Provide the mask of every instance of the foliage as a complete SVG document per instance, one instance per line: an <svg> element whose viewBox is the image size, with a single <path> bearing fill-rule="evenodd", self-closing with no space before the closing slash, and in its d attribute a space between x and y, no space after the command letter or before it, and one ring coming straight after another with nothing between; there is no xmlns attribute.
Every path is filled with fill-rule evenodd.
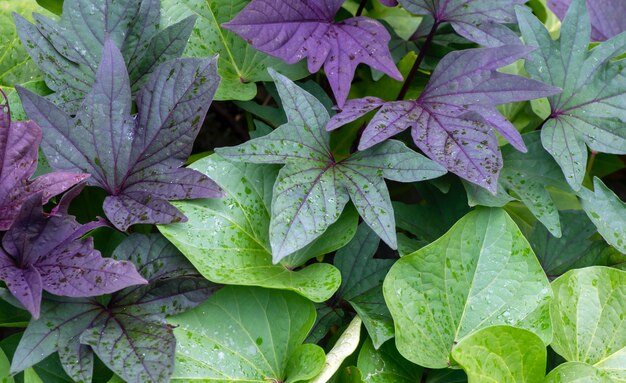
<svg viewBox="0 0 626 383"><path fill-rule="evenodd" d="M622 0L56 0L0 1L0 91L0 382L166 383L191 381L273 383L496 383L626 382L626 164L626 27Z"/></svg>

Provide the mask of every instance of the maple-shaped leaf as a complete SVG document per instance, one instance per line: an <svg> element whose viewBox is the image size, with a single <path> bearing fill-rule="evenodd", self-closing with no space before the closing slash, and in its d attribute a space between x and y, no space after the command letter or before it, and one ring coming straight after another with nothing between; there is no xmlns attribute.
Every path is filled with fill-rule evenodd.
<svg viewBox="0 0 626 383"><path fill-rule="evenodd" d="M341 7L343 0L285 0L278 2L271 0L253 0L250 4L230 22L223 24L225 28L230 29L244 38L258 50L280 58L291 64L307 58L309 71L314 74L323 66L338 104L341 108L347 98L357 64L364 63L398 80L403 80L391 57L388 45L391 37L383 25L373 19L365 17L354 17L338 22L334 21L335 14Z"/></svg>
<svg viewBox="0 0 626 383"><path fill-rule="evenodd" d="M129 78L122 55L111 40L107 39L94 86L87 96L74 119L49 101L22 88L18 88L25 110L43 129L42 148L51 166L58 170L84 171L93 175L88 181L90 185L99 186L110 194L104 202L104 212L116 228L123 230L136 223L169 223L182 221L186 218L167 201L220 196L219 187L207 177L197 171L181 167L187 159L218 84L215 58L207 59L186 58L173 60L159 66L139 93L136 100L138 111L136 116L131 115L132 98Z"/></svg>
<svg viewBox="0 0 626 383"><path fill-rule="evenodd" d="M612 61L612 58L623 54L626 49L626 32L618 35L588 51L591 29L584 0L574 0L562 24L560 40L554 42L549 33L540 21L528 10L521 7L517 9L520 28L526 44L539 48L529 56L525 65L527 72L535 79L563 88L563 93L549 98L551 113L543 125L541 132L542 143L546 149L555 159L562 169L570 186L575 190L579 190L585 174L587 159L587 146L598 152L626 154L626 72L621 61Z"/></svg>
<svg viewBox="0 0 626 383"><path fill-rule="evenodd" d="M461 177L495 193L499 171L502 166L502 158L494 128L518 150L525 151L524 143L519 133L511 123L497 111L496 105L544 97L556 93L561 90L524 77L497 72L496 69L509 64L527 55L532 50L521 45L513 45L494 48L469 49L450 53L441 60L419 97L415 100L386 102L374 97L349 100L342 111L333 117L326 129L333 130L374 110L380 108L363 132L359 145L359 150L365 150L411 127L415 144L429 157Z"/></svg>
<svg viewBox="0 0 626 383"><path fill-rule="evenodd" d="M102 257L99 252L93 248L93 238L80 239L86 232L105 224L99 221L84 225L79 224L74 217L67 214L67 209L72 198L77 195L81 188L64 196L50 217L45 217L42 208L42 193L37 193L24 202L14 223L4 236L0 250L0 280L4 281L10 291L35 318L39 317L40 305L43 289L53 294L71 297L88 297L110 293L134 285L146 282L137 272L133 264L129 262L118 262L112 259Z"/></svg>
<svg viewBox="0 0 626 383"><path fill-rule="evenodd" d="M488 47L519 44L519 38L515 33L502 24L515 22L514 7L525 3L528 0L399 0L400 4L409 12L419 15L431 15L434 20L434 28L441 23L448 21L457 33L469 40Z"/></svg>
<svg viewBox="0 0 626 383"><path fill-rule="evenodd" d="M401 182L413 182L438 177L446 172L440 166L408 148L401 142L392 140L339 161L335 160L329 146L330 135L324 128L330 118L328 111L316 98L280 74L270 70L276 84L288 122L267 135L247 142L236 147L216 149L217 153L228 159L248 162L286 164L280 171L274 187L271 207L270 242L275 263L318 238L334 222L338 219L347 202L351 200L364 221L393 249L397 245L393 210L384 178Z"/></svg>
<svg viewBox="0 0 626 383"><path fill-rule="evenodd" d="M4 101L0 106L0 230L7 230L11 225L24 201L33 195L42 192L42 203L46 203L51 198L87 178L89 174L80 174L65 172L55 172L43 175L34 179L30 179L36 169L38 160L38 150L42 135L41 129L33 121L17 122L11 120L9 104L4 92L0 91Z"/></svg>
<svg viewBox="0 0 626 383"><path fill-rule="evenodd" d="M38 363L50 354L58 351L61 362L67 374L76 381L91 382L94 362L94 352L110 369L127 382L167 382L173 371L174 365L175 338L164 316L179 314L202 303L218 286L201 277L179 251L159 234L148 235L134 234L125 239L114 252L113 257L121 262L135 263L141 276L148 281L147 285L129 287L112 295L106 304L95 298L77 298L46 297L42 303L41 318L31 321L15 352L11 368L14 374Z"/></svg>
<svg viewBox="0 0 626 383"><path fill-rule="evenodd" d="M28 53L43 73L47 86L55 92L49 98L54 103L70 114L75 114L96 79L96 74L105 42L105 36L109 36L122 51L130 76L130 84L134 95L148 79L149 75L161 64L182 54L195 22L195 17L190 17L159 31L160 19L160 0L66 0L63 4L63 12L58 22L39 14L33 14L34 24L14 13L15 23L21 40Z"/></svg>
<svg viewBox="0 0 626 383"><path fill-rule="evenodd" d="M626 2L622 0L589 0L587 3L591 25L591 37L593 41L604 41L626 30ZM563 20L572 1L573 0L548 0L547 3L550 9L562 20Z"/></svg>

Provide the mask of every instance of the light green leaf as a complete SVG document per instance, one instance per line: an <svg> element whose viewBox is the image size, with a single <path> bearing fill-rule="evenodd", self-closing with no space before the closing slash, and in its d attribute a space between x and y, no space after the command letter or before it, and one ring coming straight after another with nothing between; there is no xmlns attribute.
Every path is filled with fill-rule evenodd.
<svg viewBox="0 0 626 383"><path fill-rule="evenodd" d="M615 381L610 378L606 373L588 364L577 362L567 362L559 366L550 372L544 381L544 383L614 383Z"/></svg>
<svg viewBox="0 0 626 383"><path fill-rule="evenodd" d="M322 371L309 383L325 383L336 373L346 358L354 353L359 344L362 321L357 314L353 319L337 341L331 350L326 356L326 361Z"/></svg>
<svg viewBox="0 0 626 383"><path fill-rule="evenodd" d="M10 373L10 362L4 352L0 349L0 383L14 383L14 380Z"/></svg>
<svg viewBox="0 0 626 383"><path fill-rule="evenodd" d="M44 383L34 370L33 368L29 368L24 371L24 383Z"/></svg>
<svg viewBox="0 0 626 383"><path fill-rule="evenodd" d="M212 155L195 163L190 167L207 175L220 185L226 194L225 198L174 202L175 206L188 217L188 222L171 225L159 226L159 230L191 261L201 274L211 281L224 284L249 285L280 289L292 290L316 302L321 302L330 298L340 285L340 272L332 265L325 263L315 263L295 271L283 264L273 264L269 241L270 204L277 168L272 166L232 163L216 155ZM291 259L307 260L324 254L317 251L331 251L342 247L352 238L344 236L322 237L322 244L313 243L296 253ZM342 227L349 227L348 231L356 232L356 214L348 212L347 219L352 221L351 226L343 223L341 219L336 224ZM329 228L330 233L335 229Z"/></svg>
<svg viewBox="0 0 626 383"><path fill-rule="evenodd" d="M191 15L197 14L198 18L184 54L193 57L204 57L219 54L218 72L222 78L215 100L251 100L256 94L257 90L255 82L264 81L272 81L266 69L270 67L293 79L303 78L309 74L303 62L293 65L286 64L281 60L267 55L256 50L243 39L234 33L220 27L221 24L231 20L251 1L248 0L162 0L163 20L166 25L175 23Z"/></svg>
<svg viewBox="0 0 626 383"><path fill-rule="evenodd" d="M606 267L597 266L582 269L572 270L555 280L552 285L555 297L551 308L554 337L551 347L568 361L586 363L602 370L613 379L619 382L626 382L626 272Z"/></svg>
<svg viewBox="0 0 626 383"><path fill-rule="evenodd" d="M412 383L419 382L421 378L423 369L419 366L412 363L402 357L395 348L395 344L391 341L384 344L377 350L369 338L363 345L359 354L357 365L362 374L365 383Z"/></svg>
<svg viewBox="0 0 626 383"><path fill-rule="evenodd" d="M541 381L545 375L547 355L546 347L541 339L530 331L510 326L492 326L477 331L461 340L452 352L452 356L463 368L467 374L470 383L536 383Z"/></svg>
<svg viewBox="0 0 626 383"><path fill-rule="evenodd" d="M315 309L311 302L291 292L249 287L229 286L219 291L197 308L169 319L170 324L177 326L174 331L177 339L176 366L172 382L202 381L207 382L221 382L244 381L249 383L294 382L316 375L323 368L323 351L316 345L301 346L315 319ZM308 364L300 359L309 355Z"/></svg>
<svg viewBox="0 0 626 383"><path fill-rule="evenodd" d="M594 178L594 193L585 188L580 189L579 194L583 208L600 233L607 242L621 252L626 254L626 204L619 199L616 194L612 191L598 178Z"/></svg>
<svg viewBox="0 0 626 383"><path fill-rule="evenodd" d="M414 363L430 368L445 368L451 363L449 355L454 346L466 336L484 327L503 324L526 328L536 333L548 344L551 337L548 304L552 294L548 281L530 246L512 219L501 209L479 209L468 214L459 221L440 239L410 255L404 256L392 267L385 280L383 287L385 298L395 323L396 344L401 354Z"/></svg>

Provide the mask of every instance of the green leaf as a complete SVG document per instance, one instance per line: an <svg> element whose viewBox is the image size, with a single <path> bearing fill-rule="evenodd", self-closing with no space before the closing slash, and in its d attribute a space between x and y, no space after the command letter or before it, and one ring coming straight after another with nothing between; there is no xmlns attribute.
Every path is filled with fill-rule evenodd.
<svg viewBox="0 0 626 383"><path fill-rule="evenodd" d="M31 316L28 312L22 309L19 309L0 298L0 327L25 327L30 320Z"/></svg>
<svg viewBox="0 0 626 383"><path fill-rule="evenodd" d="M626 254L626 204L619 199L616 194L609 189L600 179L594 177L594 193L585 188L580 189L579 195L583 208L600 233L607 242L621 252Z"/></svg>
<svg viewBox="0 0 626 383"><path fill-rule="evenodd" d="M463 182L469 194L470 206L479 205L500 207L513 200L520 200L542 224L556 237L560 237L562 233L558 210L546 187L554 187L566 190L571 190L565 180L559 166L542 146L539 132L533 132L522 136L528 149L528 153L521 153L509 144L502 148L503 164L498 183L498 193L495 197L483 189L467 182Z"/></svg>
<svg viewBox="0 0 626 383"><path fill-rule="evenodd" d="M272 382L294 382L319 373L324 365L319 346L308 345L303 348L302 343L315 322L315 309L311 302L291 292L249 287L228 286L216 293L204 303L193 310L169 319L170 323L176 327L174 332L178 341L175 372L172 378L172 382L187 382L194 380L227 382L238 381L265 383ZM301 359L308 355L308 364Z"/></svg>
<svg viewBox="0 0 626 383"><path fill-rule="evenodd" d="M353 354L359 345L362 321L357 314L353 319L341 335L331 350L326 356L325 363L322 371L309 383L326 383L339 369L346 358Z"/></svg>
<svg viewBox="0 0 626 383"><path fill-rule="evenodd" d="M547 355L546 347L541 339L530 331L510 326L492 326L477 331L461 340L452 352L452 356L463 368L467 374L470 382L517 383L532 383L541 382L545 375Z"/></svg>
<svg viewBox="0 0 626 383"><path fill-rule="evenodd" d="M551 346L556 352L568 361L585 363L605 372L610 377L621 382L626 380L626 312L624 308L626 300L626 272L606 267L596 266L582 269L571 270L553 282L554 298L551 309L554 337Z"/></svg>
<svg viewBox="0 0 626 383"><path fill-rule="evenodd" d="M626 78L622 68L623 62L611 60L624 53L626 46L626 32L600 44L588 51L590 41L591 27L584 0L573 0L562 24L560 39L554 42L547 29L527 8L517 7L517 16L524 41L527 45L537 48L527 57L525 67L532 78L564 89L561 94L549 97L551 112L541 130L542 143L559 164L572 188L578 190L583 182L587 161L587 147L598 152L621 154L626 153L626 131L623 124L626 119Z"/></svg>
<svg viewBox="0 0 626 383"><path fill-rule="evenodd" d="M601 370L587 364L578 362L567 362L559 366L550 372L544 381L544 383L617 383Z"/></svg>
<svg viewBox="0 0 626 383"><path fill-rule="evenodd" d="M316 263L294 271L282 264L273 265L269 242L270 207L273 186L277 173L277 168L273 166L249 165L229 162L215 154L194 163L190 167L205 174L215 181L225 192L225 197L220 199L208 199L172 203L188 218L187 222L173 225L159 226L159 230L187 257L206 278L217 283L241 285L250 285L294 291L316 302L322 302L330 298L340 285L340 273L334 266L324 263ZM352 238L341 237L335 238L322 237L320 241L328 241L322 247L324 251L341 248ZM314 252L319 246L313 243L310 251L306 248L294 256L300 259L310 259L325 254ZM352 214L352 228L356 231L356 217Z"/></svg>
<svg viewBox="0 0 626 383"><path fill-rule="evenodd" d="M548 308L551 292L548 281L530 246L511 218L502 209L479 209L468 214L458 222L440 239L410 255L404 256L392 267L385 280L383 287L384 295L395 324L396 344L401 354L414 363L430 368L445 368L451 363L449 355L454 346L466 336L482 328L494 325L505 324L529 329L536 333L547 343L551 337Z"/></svg>
<svg viewBox="0 0 626 383"><path fill-rule="evenodd" d="M359 354L357 365L362 374L365 383L412 383L419 382L421 378L423 369L419 366L412 363L402 357L396 349L394 342L387 342L377 350L369 338L363 345Z"/></svg>
<svg viewBox="0 0 626 383"><path fill-rule="evenodd" d="M271 67L293 79L303 78L309 74L306 69L304 61L294 65L285 64L282 60L267 55L256 50L243 39L234 33L222 28L221 24L231 20L251 1L248 0L162 0L163 17L164 24L169 25L177 22L191 15L197 15L198 18L184 53L185 56L200 57L212 56L219 54L218 72L222 78L215 100L250 100L255 97L257 90L255 82L271 80L266 68Z"/></svg>
<svg viewBox="0 0 626 383"><path fill-rule="evenodd" d="M0 349L0 383L14 383L14 380L10 373L10 362L4 352Z"/></svg>

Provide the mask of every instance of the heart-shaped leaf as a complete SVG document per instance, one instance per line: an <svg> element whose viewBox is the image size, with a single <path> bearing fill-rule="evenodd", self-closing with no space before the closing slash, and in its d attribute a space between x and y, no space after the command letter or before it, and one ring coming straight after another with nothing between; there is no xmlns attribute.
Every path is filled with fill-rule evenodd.
<svg viewBox="0 0 626 383"><path fill-rule="evenodd" d="M180 56L184 49L195 22L195 17L187 18L176 24L159 31L160 0L65 0L61 17L58 22L39 14L34 15L35 22L32 24L19 15L15 15L15 22L20 37L24 46L34 61L43 73L47 84L55 93L50 96L51 101L70 114L76 113L95 80L105 41L110 37L123 53L123 61L127 65L130 76L129 85L135 94L148 79L149 75L162 63Z"/></svg>
<svg viewBox="0 0 626 383"><path fill-rule="evenodd" d="M59 170L83 171L92 175L88 182L105 190L109 195L104 202L104 212L117 229L124 231L130 226L139 223L163 223L178 222L186 218L166 201L169 200L216 197L221 195L218 187L207 177L195 171L181 167L187 159L219 82L215 59L177 59L162 64L154 71L137 96L136 101L138 112L136 116L131 115L132 102L130 82L122 54L111 39L107 38L93 88L89 91L74 119L49 101L22 88L17 88L28 115L43 128L43 150L52 167Z"/></svg>
<svg viewBox="0 0 626 383"><path fill-rule="evenodd" d="M413 182L438 177L445 171L438 165L406 147L402 142L392 140L366 151L359 152L340 161L336 161L330 149L330 135L324 128L330 118L326 109L315 97L278 73L271 71L289 121L267 135L247 142L236 147L217 149L217 153L232 160L259 163L287 164L280 171L274 188L270 232L270 240L274 263L307 245L324 233L330 225L338 219L347 202L351 199L364 221L393 249L397 246L393 209L384 178L402 182Z"/></svg>
<svg viewBox="0 0 626 383"><path fill-rule="evenodd" d="M386 302L394 320L397 347L401 354L412 362L431 368L443 368L451 364L450 353L463 338L482 328L502 324L526 328L538 334L546 344L550 341L551 333L548 310L551 293L548 281L530 246L512 219L502 209L481 209L470 213L460 220L440 239L410 255L404 256L392 267L385 280L383 287Z"/></svg>
<svg viewBox="0 0 626 383"><path fill-rule="evenodd" d="M525 62L525 67L531 77L564 89L561 94L549 98L551 112L541 130L542 143L559 164L572 188L576 190L580 189L585 173L587 161L587 147L599 152L622 154L626 153L626 132L624 122L626 118L626 77L622 69L623 64L619 61L612 61L614 57L621 55L626 47L626 33L622 33L588 51L591 30L585 0L574 0L562 24L561 38L554 42L545 27L528 9L518 7L517 14L520 28L525 42L530 46L537 48Z"/></svg>
<svg viewBox="0 0 626 383"><path fill-rule="evenodd" d="M297 270L292 270L307 260L340 248L350 241L356 229L357 217L352 213L345 214L339 221L347 220L347 225L341 222L335 223L345 227L343 235L321 236L319 242L325 245L320 247L315 242L285 260L282 264L273 265L269 242L269 229L270 217L269 206L278 169L272 166L238 164L225 160L216 154L194 163L191 167L214 179L227 195L221 199L173 203L189 218L189 222L173 225L159 226L159 230L174 244L178 247L206 278L218 283L256 286L292 290L316 302L321 302L330 298L340 285L340 273L334 266L324 263L315 263ZM296 258L301 262L291 265L292 258Z"/></svg>
<svg viewBox="0 0 626 383"><path fill-rule="evenodd" d="M295 382L313 378L324 367L324 352L319 346L302 344L315 320L315 309L311 302L291 292L249 287L229 286L224 288L196 309L169 319L170 323L176 326L174 332L178 340L175 372L172 378L172 382L187 382L191 380L214 381L243 381L253 383L282 382Z"/></svg>
<svg viewBox="0 0 626 383"><path fill-rule="evenodd" d="M577 362L568 362L563 364L562 364L550 372L544 381L544 383L618 383L603 371L588 364Z"/></svg>
<svg viewBox="0 0 626 383"><path fill-rule="evenodd" d="M257 94L257 88L255 82L271 80L266 68L271 67L292 79L297 79L307 76L308 72L303 63L290 65L281 60L267 55L258 51L242 38L220 25L231 20L248 4L250 0L161 0L163 12L162 19L168 25L179 22L190 16L197 15L197 20L183 55L194 57L208 57L219 54L218 67L218 72L222 80L215 96L215 100L250 100Z"/></svg>
<svg viewBox="0 0 626 383"><path fill-rule="evenodd" d="M554 337L550 346L567 361L587 364L589 367L576 366L576 370L592 370L591 365L618 382L626 381L626 330L626 316L624 307L626 300L626 272L611 268L597 266L581 269L571 270L553 282L554 298L551 309ZM599 372L587 373L592 376L601 374ZM566 373L562 372L553 376ZM566 374L571 376L571 371Z"/></svg>
<svg viewBox="0 0 626 383"><path fill-rule="evenodd" d="M357 365L363 376L364 383L412 383L420 381L422 376L423 368L410 362L401 356L396 349L394 342L387 342L377 349L373 344L371 339L367 339L359 352Z"/></svg>
<svg viewBox="0 0 626 383"><path fill-rule="evenodd" d="M547 354L545 344L537 335L530 331L510 326L491 326L475 332L461 340L452 351L452 356L463 368L467 374L470 382L487 382L528 383L541 382L545 375Z"/></svg>

